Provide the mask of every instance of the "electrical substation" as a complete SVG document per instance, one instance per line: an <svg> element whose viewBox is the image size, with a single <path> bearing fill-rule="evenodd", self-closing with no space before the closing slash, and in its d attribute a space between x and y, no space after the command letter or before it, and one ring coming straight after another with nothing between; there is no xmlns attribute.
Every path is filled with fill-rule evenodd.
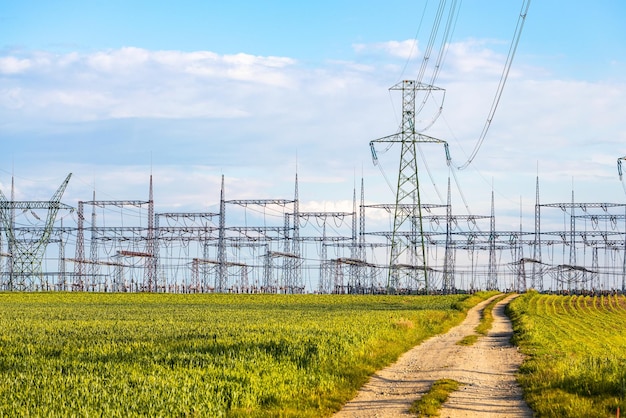
<svg viewBox="0 0 626 418"><path fill-rule="evenodd" d="M0 193L2 290L35 291L156 292L190 293L205 292L263 293L416 294L466 292L488 290L583 292L626 290L626 203L576 203L573 191L571 202L541 203L539 178L537 178L533 229L497 230L493 192L489 215L454 214L452 204L449 178L446 205L419 201L417 146L427 145L448 148L445 142L414 131L415 92L431 88L408 80L392 87L403 94L403 122L399 133L370 142L375 162L378 158L375 149L379 144L399 143L402 149L396 202L365 205L364 180L353 194L353 210L348 212L308 212L300 210L297 173L291 198L228 200L222 177L218 212L155 212L152 179L150 175L146 200L97 200L95 191L91 200L79 201L76 206L60 203L71 176L70 173L49 201L16 201ZM388 215L391 231L368 230L368 216ZM563 228L556 230L542 226L542 218L558 213L563 217ZM228 223L231 218L246 220L240 226Z"/></svg>
<svg viewBox="0 0 626 418"><path fill-rule="evenodd" d="M443 110L443 99L435 105L438 110L425 127L419 127L417 118L443 89L435 85L442 67L458 5L438 12L417 78L399 82L389 89L402 97L401 123L397 133L369 141L374 165L385 151L395 153L394 185L395 202L366 203L366 180L353 189L352 211L301 211L297 172L292 196L269 199L229 199L223 175L217 212L157 212L155 206L152 175L146 178L146 198L137 200L98 200L95 190L90 198L71 204L61 203L71 173L48 201L15 201L14 187L0 191L0 288L5 291L40 291L218 293L424 294L466 292L479 290L577 292L626 291L626 203L577 202L573 192L568 202L545 202L541 199L539 175L535 184L534 224L514 230L498 230L493 190L490 213L476 214L453 207L451 177L448 173L446 194L437 203L424 200L423 155L426 148L438 148L442 153L441 166L447 166L454 182L458 181L447 141L424 134ZM468 160L459 169L471 164L485 139L499 103L520 37L530 1L524 1L500 82L482 132ZM617 160L620 180L622 176L622 157ZM390 228L380 229L383 217ZM367 202L377 201L369 195Z"/></svg>

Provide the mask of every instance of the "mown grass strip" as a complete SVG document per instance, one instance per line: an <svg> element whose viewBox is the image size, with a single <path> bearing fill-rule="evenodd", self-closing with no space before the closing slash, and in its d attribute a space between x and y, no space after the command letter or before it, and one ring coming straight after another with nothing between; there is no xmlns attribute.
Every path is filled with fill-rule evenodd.
<svg viewBox="0 0 626 418"><path fill-rule="evenodd" d="M508 305L507 309L513 323L514 341L527 357L520 369L518 380L524 391L526 401L539 417L599 417L616 416L617 410L626 411L626 313L624 296L591 296L582 304L575 303L576 296L541 295L536 292L530 292L517 298Z"/></svg>
<svg viewBox="0 0 626 418"><path fill-rule="evenodd" d="M440 415L440 410L442 406L447 400L450 394L455 391L458 390L461 385L459 382L451 379L441 379L434 382L429 391L419 399L413 402L409 412L419 417L436 417Z"/></svg>

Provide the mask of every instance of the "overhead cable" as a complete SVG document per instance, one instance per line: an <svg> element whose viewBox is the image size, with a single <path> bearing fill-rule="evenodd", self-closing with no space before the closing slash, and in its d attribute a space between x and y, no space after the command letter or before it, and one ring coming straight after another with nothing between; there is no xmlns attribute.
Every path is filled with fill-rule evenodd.
<svg viewBox="0 0 626 418"><path fill-rule="evenodd" d="M516 51L531 1L529 0L523 0L522 6L516 27L515 32L508 54L507 58L492 105L485 124L478 140L468 160L462 165L458 167L459 171L468 167L472 162L476 156L482 145L490 127L503 92Z"/></svg>

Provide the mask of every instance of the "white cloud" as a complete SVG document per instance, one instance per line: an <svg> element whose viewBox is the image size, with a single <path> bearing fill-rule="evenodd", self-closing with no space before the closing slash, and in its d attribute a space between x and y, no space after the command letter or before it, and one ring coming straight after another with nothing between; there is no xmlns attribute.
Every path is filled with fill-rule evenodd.
<svg viewBox="0 0 626 418"><path fill-rule="evenodd" d="M291 70L295 63L293 59L277 57L261 57L245 54L220 56L212 52L150 51L139 48L128 48L84 54L73 53L58 55L43 52L21 53L22 57L11 56L0 57L0 72L14 75L29 70L32 78L26 82L18 78L5 78L0 86L4 94L0 106L6 109L22 109L22 117L29 115L35 119L68 122L117 118L223 118L242 117L248 115L246 100L240 100L246 89L255 89L259 93L273 94L268 89L292 89L298 82ZM232 84L244 81L249 85Z"/></svg>
<svg viewBox="0 0 626 418"><path fill-rule="evenodd" d="M20 109L24 104L24 100L22 96L22 89L18 87L13 87L9 88L0 90L0 107L5 107L9 109Z"/></svg>
<svg viewBox="0 0 626 418"><path fill-rule="evenodd" d="M366 175L366 198L371 201L388 201L392 198L381 173L371 163L368 141L396 132L400 122L401 93L388 91L403 67L397 60L408 55L412 41L354 46L361 54L381 53L375 62L358 53L356 61L336 61L312 69L290 58L242 54L222 55L209 51L151 51L134 47L88 54L13 53L0 58L0 117L4 130L28 135L64 137L64 126L88 121L75 136L85 135L80 144L100 143L104 135L118 135L123 149L115 157L155 151L157 159L172 164L163 176L188 186L185 190L168 184L169 192L160 191L169 204L183 206L218 198L219 189L215 187L216 169L225 171L230 198L292 196L296 162L301 175L301 198L312 209L336 200L338 207L351 210L353 178ZM509 79L490 130L471 168L459 174L471 207L488 214L490 181L499 195L508 196L510 201L501 205L515 209L521 189L530 192L532 202L537 164L546 183L570 185L572 177L592 178L600 183L594 189L600 200L612 200L616 182L604 183L597 179L615 177L615 158L626 154L623 116L626 112L626 83L607 84L550 78L548 70L526 67L522 61L513 63L514 74ZM447 90L443 114L426 134L448 141L455 164L460 165L473 148L484 125L505 59L486 42L470 41L450 45L440 84ZM448 172L442 147L425 145L429 171L444 197ZM390 182L395 185L399 151L397 146L380 158ZM77 158L97 167L105 155L92 155L86 144ZM212 173L189 175L189 165L207 164ZM107 130L112 119L122 120L152 118ZM424 187L431 188L427 170L421 169ZM438 196L431 191L423 194L438 204ZM106 170L123 172L121 162ZM132 185L119 179L111 179L128 188ZM213 185L209 193L203 185L209 182ZM76 145L64 152L79 152ZM17 142L12 150L20 158Z"/></svg>
<svg viewBox="0 0 626 418"><path fill-rule="evenodd" d="M300 210L303 212L321 212L352 213L353 209L353 200L343 200L321 201L312 200L304 202L300 205Z"/></svg>
<svg viewBox="0 0 626 418"><path fill-rule="evenodd" d="M506 61L506 57L497 53L489 47L489 42L480 40L471 40L452 43L447 46L446 62L446 73L453 74L457 77L464 77L471 75L482 79L501 75Z"/></svg>
<svg viewBox="0 0 626 418"><path fill-rule="evenodd" d="M143 49L131 47L126 47L116 50L102 52L98 52L84 57L87 64L94 69L98 71L113 73L116 76L124 72L134 70L140 70L143 65L150 59L151 53Z"/></svg>
<svg viewBox="0 0 626 418"><path fill-rule="evenodd" d="M6 57L0 57L0 73L7 74L15 74L23 72L31 67L31 61L27 59L22 59L11 56Z"/></svg>
<svg viewBox="0 0 626 418"><path fill-rule="evenodd" d="M418 42L412 38L408 40L400 41L391 41L368 44L354 44L353 49L358 53L379 53L381 52L392 57L405 59L416 58L420 52L418 48Z"/></svg>

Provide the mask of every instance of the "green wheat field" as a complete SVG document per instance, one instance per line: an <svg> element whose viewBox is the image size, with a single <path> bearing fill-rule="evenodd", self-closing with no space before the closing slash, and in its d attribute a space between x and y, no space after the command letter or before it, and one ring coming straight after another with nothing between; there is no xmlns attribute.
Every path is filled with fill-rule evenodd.
<svg viewBox="0 0 626 418"><path fill-rule="evenodd" d="M0 293L0 416L98 416L325 417L338 410L375 371L396 360L399 355L430 336L440 333L461 322L469 308L496 293L483 292L475 295L419 296L160 294L46 293ZM517 376L530 406L539 417L615 417L619 409L626 414L626 297L619 295L591 296L553 296L529 292L514 299L507 309L514 323L514 341L527 357Z"/></svg>
<svg viewBox="0 0 626 418"><path fill-rule="evenodd" d="M128 294L66 293L2 293L0 297L0 416L212 416L328 416L351 398L371 373L395 360L400 354L429 336L445 331L462 320L467 309L486 296L379 296L327 295Z"/></svg>

